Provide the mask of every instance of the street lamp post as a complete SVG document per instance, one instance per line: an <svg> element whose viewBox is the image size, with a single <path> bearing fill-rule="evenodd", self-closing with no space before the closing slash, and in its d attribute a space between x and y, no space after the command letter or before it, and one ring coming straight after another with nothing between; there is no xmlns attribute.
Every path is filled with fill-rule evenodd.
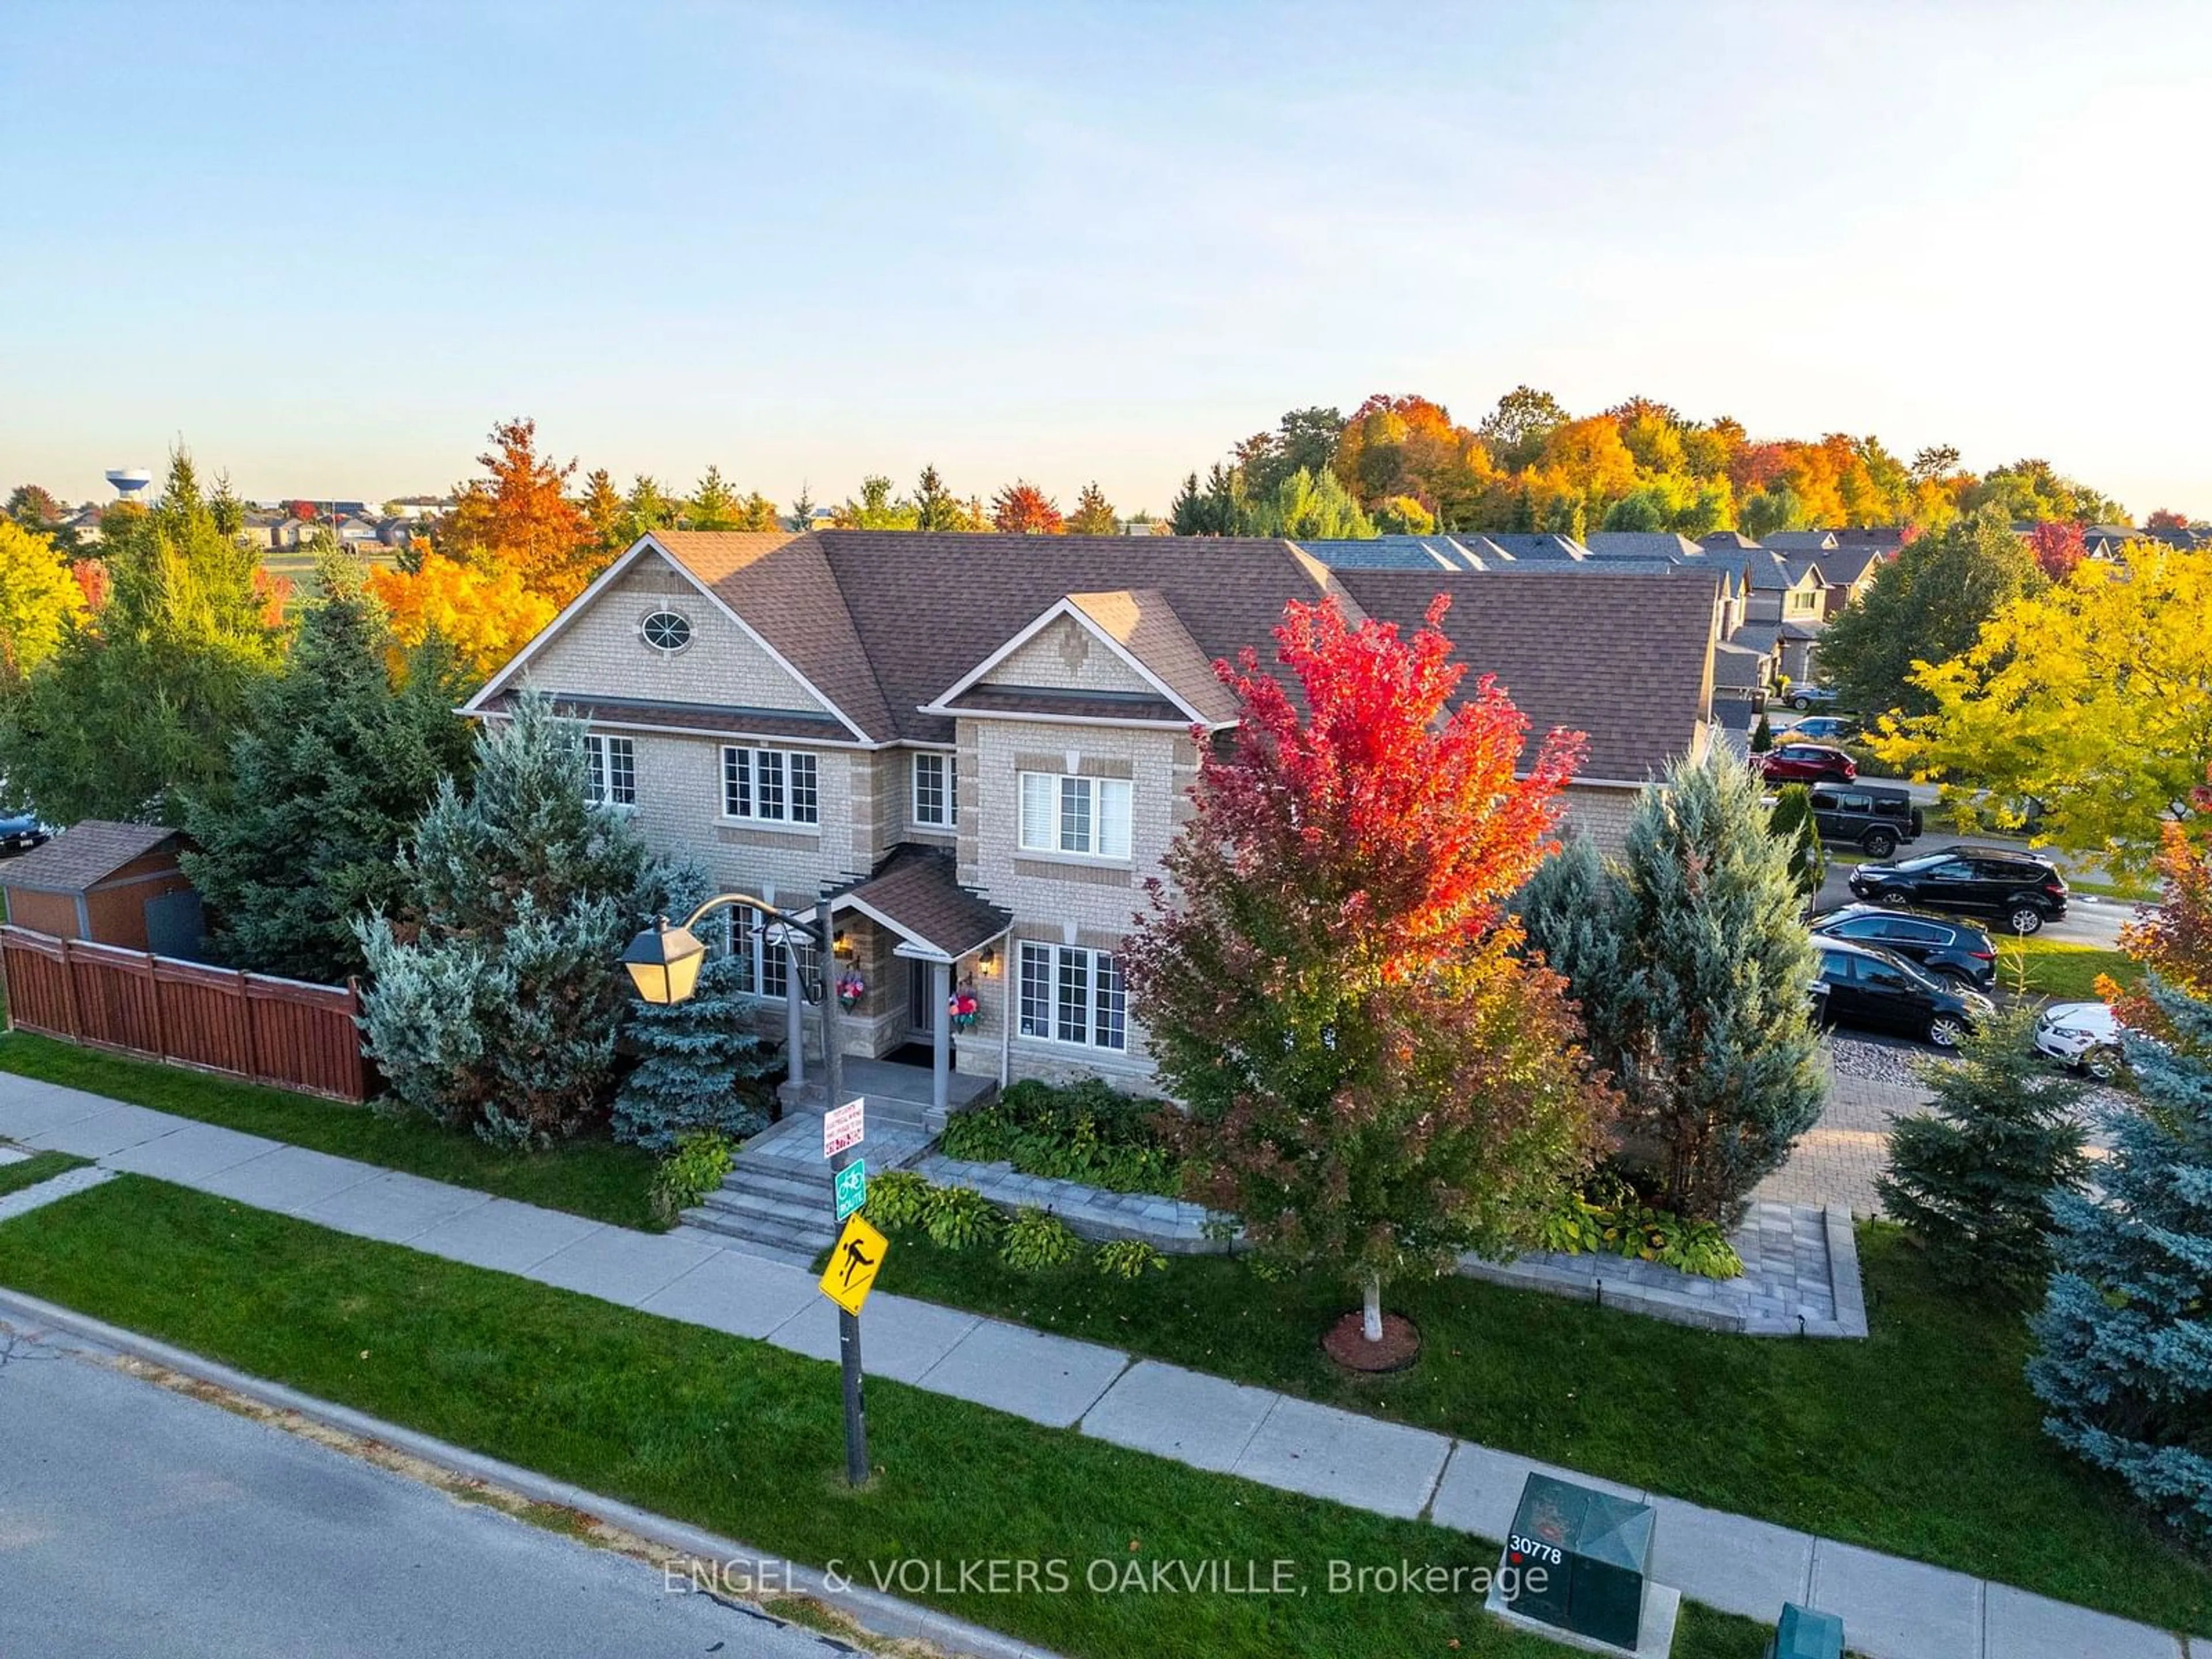
<svg viewBox="0 0 2212 1659"><path fill-rule="evenodd" d="M835 949L826 897L816 906L814 918L808 921L751 895L732 892L710 897L673 927L665 915L634 938L621 958L640 995L647 1001L663 1006L687 1001L695 993L707 948L691 930L695 924L718 908L732 908L754 910L781 929L791 986L821 1007L826 1105L841 1105L842 1070L839 1039L837 997L830 979ZM848 1484L865 1486L869 1472L859 1320L856 1315L840 1309L840 1340ZM790 939L804 933L816 946L815 975L810 987ZM831 1175L842 1169L854 1155L850 1149L838 1154Z"/></svg>

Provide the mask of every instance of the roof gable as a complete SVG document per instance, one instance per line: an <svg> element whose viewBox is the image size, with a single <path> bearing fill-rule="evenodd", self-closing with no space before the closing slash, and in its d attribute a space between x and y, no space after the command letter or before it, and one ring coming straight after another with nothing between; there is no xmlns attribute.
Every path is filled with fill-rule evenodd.
<svg viewBox="0 0 2212 1659"><path fill-rule="evenodd" d="M1061 598L938 696L928 706L934 710L985 713L1026 713L1049 718L1048 709L1087 710L1080 718L1112 719L1118 709L1132 720L1157 720L1164 705L1180 722L1220 726L1236 720L1237 705L1166 599L1156 588L1079 592ZM1029 694L1017 708L976 693L992 690Z"/></svg>

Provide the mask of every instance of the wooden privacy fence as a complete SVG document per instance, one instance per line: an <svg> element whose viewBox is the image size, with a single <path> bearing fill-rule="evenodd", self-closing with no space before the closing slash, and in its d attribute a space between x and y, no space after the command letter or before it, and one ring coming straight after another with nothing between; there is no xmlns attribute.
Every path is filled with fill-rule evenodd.
<svg viewBox="0 0 2212 1659"><path fill-rule="evenodd" d="M20 1029L357 1103L369 1098L376 1082L354 1020L362 1003L356 985L325 986L222 969L0 924L0 959L12 1023Z"/></svg>

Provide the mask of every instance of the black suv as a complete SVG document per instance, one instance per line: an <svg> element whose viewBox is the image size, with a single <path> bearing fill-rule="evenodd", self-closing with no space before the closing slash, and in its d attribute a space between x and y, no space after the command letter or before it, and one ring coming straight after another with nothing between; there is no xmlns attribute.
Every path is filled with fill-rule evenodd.
<svg viewBox="0 0 2212 1659"><path fill-rule="evenodd" d="M1923 1038L1942 1048L1954 1048L1966 1031L1994 1012L1992 1002L1980 994L1948 986L1915 964L1875 948L1840 939L1819 939L1820 981L1826 988L1824 1018L1830 1023L1893 1031Z"/></svg>
<svg viewBox="0 0 2212 1659"><path fill-rule="evenodd" d="M1896 863L1860 865L1849 876L1849 887L1856 898L1896 908L1912 907L1994 916L2016 934L2032 934L2065 914L2069 890L2056 867L2043 860L2010 849L1957 845Z"/></svg>
<svg viewBox="0 0 2212 1659"><path fill-rule="evenodd" d="M1996 952L1989 937L1976 927L1956 919L1861 904L1841 907L1815 918L1810 927L1817 939L1839 939L1869 945L1916 963L1956 988L1989 991L1996 978Z"/></svg>
<svg viewBox="0 0 2212 1659"><path fill-rule="evenodd" d="M1811 805L1819 834L1824 841L1857 846L1872 859L1887 859L1899 845L1917 840L1923 827L1922 811L1912 804L1908 791L1898 787L1854 783L1815 785L1811 790Z"/></svg>

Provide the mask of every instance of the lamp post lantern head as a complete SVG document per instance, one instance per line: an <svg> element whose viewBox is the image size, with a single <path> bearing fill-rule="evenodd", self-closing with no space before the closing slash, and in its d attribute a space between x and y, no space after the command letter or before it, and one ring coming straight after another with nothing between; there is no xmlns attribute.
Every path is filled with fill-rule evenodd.
<svg viewBox="0 0 2212 1659"><path fill-rule="evenodd" d="M672 927L665 916L658 919L655 926L635 935L621 958L641 999L650 1003L663 1006L684 1002L694 995L707 948L685 926Z"/></svg>

